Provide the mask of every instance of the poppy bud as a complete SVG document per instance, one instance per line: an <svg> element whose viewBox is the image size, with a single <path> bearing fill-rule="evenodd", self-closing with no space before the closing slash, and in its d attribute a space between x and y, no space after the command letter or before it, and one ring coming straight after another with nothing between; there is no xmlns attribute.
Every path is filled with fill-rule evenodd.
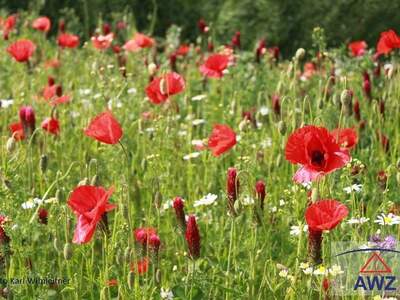
<svg viewBox="0 0 400 300"><path fill-rule="evenodd" d="M234 204L237 199L237 196L239 192L239 188L240 184L238 179L237 176L237 170L232 167L228 169L227 176L227 181L226 185L228 201L228 209L231 215L234 216L235 214Z"/></svg>
<svg viewBox="0 0 400 300"><path fill-rule="evenodd" d="M6 145L6 149L8 153L10 153L14 152L16 144L15 138L14 137L10 137L7 141Z"/></svg>
<svg viewBox="0 0 400 300"><path fill-rule="evenodd" d="M342 91L341 96L341 102L343 106L348 106L352 101L352 93L353 95L352 91L346 89Z"/></svg>
<svg viewBox="0 0 400 300"><path fill-rule="evenodd" d="M130 262L131 258L131 249L128 245L128 248L127 246L124 252L124 257L126 262Z"/></svg>
<svg viewBox="0 0 400 300"><path fill-rule="evenodd" d="M160 243L160 239L157 234L152 234L149 238L148 243L151 249L152 249L156 252L158 252L160 245L161 241Z"/></svg>
<svg viewBox="0 0 400 300"><path fill-rule="evenodd" d="M40 164L40 169L42 173L45 173L46 169L47 171L48 161L48 156L46 155L41 155L40 161L39 166Z"/></svg>
<svg viewBox="0 0 400 300"><path fill-rule="evenodd" d="M62 248L62 244L61 244L59 239L56 236L53 241L53 245L54 249L58 252L61 252Z"/></svg>
<svg viewBox="0 0 400 300"><path fill-rule="evenodd" d="M50 76L48 76L48 86L53 86L55 84L55 80L54 77Z"/></svg>
<svg viewBox="0 0 400 300"><path fill-rule="evenodd" d="M283 135L286 133L286 126L285 122L281 120L281 121L278 122L278 130L282 136Z"/></svg>
<svg viewBox="0 0 400 300"><path fill-rule="evenodd" d="M305 49L301 48L297 49L297 50L295 54L295 58L298 62L299 61L303 58L304 58L304 57L306 53Z"/></svg>
<svg viewBox="0 0 400 300"><path fill-rule="evenodd" d="M99 186L100 184L100 180L98 175L97 174L92 177L90 185L95 186Z"/></svg>
<svg viewBox="0 0 400 300"><path fill-rule="evenodd" d="M42 208L40 208L38 212L38 216L39 220L38 218L39 223L46 225L47 225L48 221L48 213L46 209Z"/></svg>
<svg viewBox="0 0 400 300"><path fill-rule="evenodd" d="M72 245L69 243L65 243L63 252L65 260L69 260L71 259L73 254Z"/></svg>
<svg viewBox="0 0 400 300"><path fill-rule="evenodd" d="M187 241L190 257L193 259L197 259L200 255L200 237L199 230L197 225L195 216L194 215L190 215L188 219L187 227L185 236Z"/></svg>
<svg viewBox="0 0 400 300"><path fill-rule="evenodd" d="M162 199L162 195L160 191L156 191L154 194L153 198L153 202L156 208L159 209L161 205Z"/></svg>
<svg viewBox="0 0 400 300"><path fill-rule="evenodd" d="M107 34L111 33L111 25L108 23L104 23L102 27L102 30L104 35L109 35Z"/></svg>
<svg viewBox="0 0 400 300"><path fill-rule="evenodd" d="M238 30L232 38L231 42L233 47L236 48L240 49L241 45L240 37L241 35L240 30L239 32Z"/></svg>
<svg viewBox="0 0 400 300"><path fill-rule="evenodd" d="M312 203L316 202L319 198L319 192L317 188L313 188L311 192L311 201Z"/></svg>
<svg viewBox="0 0 400 300"><path fill-rule="evenodd" d="M371 100L372 97L371 92L371 82L368 80L364 80L363 85L363 89L364 93L369 100Z"/></svg>
<svg viewBox="0 0 400 300"><path fill-rule="evenodd" d="M65 32L65 22L62 18L59 22L59 26L58 27L60 32L63 32L61 33Z"/></svg>
<svg viewBox="0 0 400 300"><path fill-rule="evenodd" d="M379 170L377 177L378 183L381 189L384 190L386 189L387 185L387 176L385 171L381 170L380 172Z"/></svg>
<svg viewBox="0 0 400 300"><path fill-rule="evenodd" d="M155 280L158 285L161 283L161 270L159 269L157 269L155 276Z"/></svg>
<svg viewBox="0 0 400 300"><path fill-rule="evenodd" d="M22 106L19 111L19 115L23 128L25 134L32 134L35 129L35 113L32 107L30 106Z"/></svg>
<svg viewBox="0 0 400 300"><path fill-rule="evenodd" d="M157 69L157 65L154 63L150 63L148 66L148 71L151 76L153 76L155 73Z"/></svg>
<svg viewBox="0 0 400 300"><path fill-rule="evenodd" d="M354 115L356 120L359 121L361 120L360 109L360 105L358 100L356 100L354 104L353 109Z"/></svg>
<svg viewBox="0 0 400 300"><path fill-rule="evenodd" d="M258 200L259 200L259 204L262 211L264 208L264 201L266 194L265 188L265 184L264 181L260 180L256 182L255 188Z"/></svg>
<svg viewBox="0 0 400 300"><path fill-rule="evenodd" d="M78 184L78 186L84 186L89 184L89 180L86 176L85 178L81 180Z"/></svg>
<svg viewBox="0 0 400 300"><path fill-rule="evenodd" d="M275 114L279 116L281 112L280 99L279 95L273 94L271 100L272 98L272 107L274 111Z"/></svg>
<svg viewBox="0 0 400 300"><path fill-rule="evenodd" d="M128 274L127 281L128 287L131 291L133 289L134 279L134 271L130 271Z"/></svg>
<svg viewBox="0 0 400 300"><path fill-rule="evenodd" d="M184 233L186 230L186 224L184 208L184 203L181 197L176 197L173 202L173 206L175 211L177 221L180 228Z"/></svg>
<svg viewBox="0 0 400 300"><path fill-rule="evenodd" d="M202 33L207 33L209 30L209 28L206 23L204 19L200 19L197 24L198 28L201 34Z"/></svg>

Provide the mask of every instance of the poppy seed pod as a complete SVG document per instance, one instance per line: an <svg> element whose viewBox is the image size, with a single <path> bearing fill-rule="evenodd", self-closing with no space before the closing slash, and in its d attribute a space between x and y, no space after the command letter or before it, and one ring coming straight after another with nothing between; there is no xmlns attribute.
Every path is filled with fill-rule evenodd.
<svg viewBox="0 0 400 300"><path fill-rule="evenodd" d="M58 252L61 252L62 250L62 244L61 244L59 239L56 236L53 241L53 245L54 249Z"/></svg>
<svg viewBox="0 0 400 300"><path fill-rule="evenodd" d="M186 224L184 208L184 203L182 198L180 197L176 197L173 202L173 206L175 211L176 218L179 226L182 231L185 232L186 230Z"/></svg>
<svg viewBox="0 0 400 300"><path fill-rule="evenodd" d="M190 215L188 219L187 227L185 236L187 241L190 256L192 259L196 259L200 257L200 237L199 230L197 225L195 216L194 215Z"/></svg>
<svg viewBox="0 0 400 300"><path fill-rule="evenodd" d="M47 170L48 162L48 156L46 155L42 155L40 159L40 164L39 162L41 172L43 173Z"/></svg>
<svg viewBox="0 0 400 300"><path fill-rule="evenodd" d="M237 169L232 167L228 169L227 176L227 180L226 184L228 203L228 209L231 215L233 216L237 213L235 213L235 208L234 206L238 196L240 183L237 177Z"/></svg>
<svg viewBox="0 0 400 300"><path fill-rule="evenodd" d="M278 130L281 135L285 135L286 131L286 125L284 121L282 120L278 122Z"/></svg>

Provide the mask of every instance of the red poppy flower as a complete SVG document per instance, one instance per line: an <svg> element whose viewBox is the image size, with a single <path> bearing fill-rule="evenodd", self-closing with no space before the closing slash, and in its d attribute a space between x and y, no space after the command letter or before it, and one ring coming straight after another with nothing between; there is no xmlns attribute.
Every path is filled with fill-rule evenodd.
<svg viewBox="0 0 400 300"><path fill-rule="evenodd" d="M223 76L223 72L228 66L229 61L229 57L225 55L219 54L213 54L208 57L204 64L200 66L200 72L205 76L211 78L220 78Z"/></svg>
<svg viewBox="0 0 400 300"><path fill-rule="evenodd" d="M355 42L351 42L348 46L348 48L351 52L351 55L354 57L361 56L365 54L367 47L367 43L364 41L353 41Z"/></svg>
<svg viewBox="0 0 400 300"><path fill-rule="evenodd" d="M3 26L3 38L8 41L9 33L15 26L17 20L17 16L15 15L11 15L7 17L7 18L4 22L2 28Z"/></svg>
<svg viewBox="0 0 400 300"><path fill-rule="evenodd" d="M150 237L154 235L157 235L157 230L151 227L143 227L141 228L135 229L134 234L135 240L139 243L143 245L146 245Z"/></svg>
<svg viewBox="0 0 400 300"><path fill-rule="evenodd" d="M59 46L63 48L76 48L79 44L79 38L77 35L66 33L61 33L58 37L57 41Z"/></svg>
<svg viewBox="0 0 400 300"><path fill-rule="evenodd" d="M26 39L22 39L15 42L10 45L7 49L7 51L16 61L21 62L25 62L29 61L29 60L35 51L36 49L36 45L31 41Z"/></svg>
<svg viewBox="0 0 400 300"><path fill-rule="evenodd" d="M57 105L70 102L71 98L69 95L63 95L58 97L57 97L52 100L50 104L54 106Z"/></svg>
<svg viewBox="0 0 400 300"><path fill-rule="evenodd" d="M114 144L118 143L122 136L123 132L121 127L117 120L114 117L110 111L106 111L98 115L90 122L89 126L85 129L84 133L88 136L99 141L103 143L110 144Z"/></svg>
<svg viewBox="0 0 400 300"><path fill-rule="evenodd" d="M304 64L304 70L302 76L303 77L306 79L308 79L312 77L316 72L316 67L314 63L312 62L308 62Z"/></svg>
<svg viewBox="0 0 400 300"><path fill-rule="evenodd" d="M51 118L46 118L42 123L41 125L42 129L52 134L57 135L59 134L60 130L59 122L57 119Z"/></svg>
<svg viewBox="0 0 400 300"><path fill-rule="evenodd" d="M340 147L346 149L351 149L355 147L358 141L358 136L356 131L352 128L346 128L342 129L339 128L332 130L331 133L335 138Z"/></svg>
<svg viewBox="0 0 400 300"><path fill-rule="evenodd" d="M116 279L111 279L107 281L106 282L106 286L110 287L117 286L118 286L118 280Z"/></svg>
<svg viewBox="0 0 400 300"><path fill-rule="evenodd" d="M324 199L314 203L308 207L305 213L305 218L310 230L318 232L321 232L325 230L332 230L347 216L349 212L347 207L343 204L336 200L332 199Z"/></svg>
<svg viewBox="0 0 400 300"><path fill-rule="evenodd" d="M176 55L179 56L186 56L188 53L190 49L190 46L186 45L187 44L182 44L176 51Z"/></svg>
<svg viewBox="0 0 400 300"><path fill-rule="evenodd" d="M148 271L149 266L150 262L148 258L146 257L136 262L136 265L135 263L131 263L131 268L130 266L131 271L136 273L140 275L147 273Z"/></svg>
<svg viewBox="0 0 400 300"><path fill-rule="evenodd" d="M56 94L57 89L59 85L54 84L52 85L48 85L44 88L42 93L43 97L45 100L49 100L53 98Z"/></svg>
<svg viewBox="0 0 400 300"><path fill-rule="evenodd" d="M73 242L78 244L87 243L90 241L95 231L97 224L101 219L103 214L114 209L117 205L110 204L108 201L113 192L113 188L109 189L108 191L101 187L85 185L75 188L68 200L68 204L75 214L77 216L78 222L74 233Z"/></svg>
<svg viewBox="0 0 400 300"><path fill-rule="evenodd" d="M25 137L22 124L19 122L17 123L13 123L9 125L9 130L10 128L11 133L15 140L20 141L18 140L23 140Z"/></svg>
<svg viewBox="0 0 400 300"><path fill-rule="evenodd" d="M214 156L218 156L226 152L232 148L236 143L236 135L234 131L228 126L226 125L225 125L218 124L214 125L213 130L208 140L208 148L210 148Z"/></svg>
<svg viewBox="0 0 400 300"><path fill-rule="evenodd" d="M397 49L400 48L400 38L396 33L394 30L389 30L380 34L380 38L377 45L377 55L386 54L390 53L393 49Z"/></svg>
<svg viewBox="0 0 400 300"><path fill-rule="evenodd" d="M154 39L141 33L136 32L132 40L127 41L123 47L126 51L132 52L136 52L142 48L149 48L154 47L155 43Z"/></svg>
<svg viewBox="0 0 400 300"><path fill-rule="evenodd" d="M293 178L296 182L301 183L313 181L324 175L332 172L337 169L341 168L350 161L350 157L348 151L345 149L341 149L335 138L326 128L313 126L307 126L300 128L290 135L286 145L285 156L286 154L286 159L292 163L302 165Z"/></svg>
<svg viewBox="0 0 400 300"><path fill-rule="evenodd" d="M51 26L51 22L49 18L44 16L45 17L40 17L34 20L32 24L32 28L33 28L40 31L48 33L47 32L50 30Z"/></svg>
<svg viewBox="0 0 400 300"><path fill-rule="evenodd" d="M102 50L108 49L111 45L114 36L113 33L108 33L110 34L104 35L93 36L91 39L92 42L94 47L97 49Z"/></svg>
<svg viewBox="0 0 400 300"><path fill-rule="evenodd" d="M152 103L156 104L160 104L164 102L171 96L177 94L181 92L185 89L185 82L182 76L175 72L171 72L159 77L154 78L150 84L146 88L146 93Z"/></svg>

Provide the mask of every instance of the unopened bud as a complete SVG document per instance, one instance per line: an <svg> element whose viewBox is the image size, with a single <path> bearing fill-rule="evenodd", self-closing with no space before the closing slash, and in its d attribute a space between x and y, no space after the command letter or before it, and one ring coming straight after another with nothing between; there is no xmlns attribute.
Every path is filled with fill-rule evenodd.
<svg viewBox="0 0 400 300"><path fill-rule="evenodd" d="M6 146L6 150L7 148L8 153L12 153L15 149L16 145L16 142L14 137L10 137L7 141Z"/></svg>
<svg viewBox="0 0 400 300"><path fill-rule="evenodd" d="M81 180L78 184L78 186L81 186L88 185L89 181L89 180L86 176L85 178Z"/></svg>
<svg viewBox="0 0 400 300"><path fill-rule="evenodd" d="M124 258L127 263L129 263L131 260L131 248L128 246L125 250L124 254Z"/></svg>
<svg viewBox="0 0 400 300"><path fill-rule="evenodd" d="M295 54L295 59L298 61L305 57L306 52L304 48L301 48L297 49L297 50Z"/></svg>
<svg viewBox="0 0 400 300"><path fill-rule="evenodd" d="M311 199L312 203L316 202L319 198L319 192L317 188L313 188L311 194Z"/></svg>
<svg viewBox="0 0 400 300"><path fill-rule="evenodd" d="M70 260L72 258L73 252L72 247L70 243L66 243L64 246L64 248L63 252L65 260Z"/></svg>
<svg viewBox="0 0 400 300"><path fill-rule="evenodd" d="M341 94L341 99L340 97L341 103L345 106L347 106L351 104L352 100L352 92L349 90L345 89Z"/></svg>
<svg viewBox="0 0 400 300"><path fill-rule="evenodd" d="M129 289L132 289L133 288L134 280L134 272L132 271L131 270L128 274L127 282Z"/></svg>
<svg viewBox="0 0 400 300"><path fill-rule="evenodd" d="M40 159L40 169L42 173L45 173L46 169L47 171L48 161L48 156L46 155L42 155Z"/></svg>
<svg viewBox="0 0 400 300"><path fill-rule="evenodd" d="M286 133L286 128L287 130L285 122L281 120L281 121L278 122L278 130L282 136L283 135Z"/></svg>
<svg viewBox="0 0 400 300"><path fill-rule="evenodd" d="M54 249L58 252L61 252L62 250L62 244L61 244L59 239L57 237L56 238L55 237L53 241L53 245Z"/></svg>
<svg viewBox="0 0 400 300"><path fill-rule="evenodd" d="M150 63L148 66L148 71L150 75L154 75L157 69L157 65L154 63Z"/></svg>
<svg viewBox="0 0 400 300"><path fill-rule="evenodd" d="M95 186L99 186L100 184L99 176L97 174L93 176L91 180L91 185Z"/></svg>

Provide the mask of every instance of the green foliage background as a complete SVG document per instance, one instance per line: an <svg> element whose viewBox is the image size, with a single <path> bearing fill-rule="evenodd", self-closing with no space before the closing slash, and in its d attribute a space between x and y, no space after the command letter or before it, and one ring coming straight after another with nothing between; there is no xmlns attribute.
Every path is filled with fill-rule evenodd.
<svg viewBox="0 0 400 300"><path fill-rule="evenodd" d="M77 16L80 23L85 25L80 27L81 33L87 37L99 22L99 18L111 21L123 16L130 16L130 21L135 23L139 30L152 33L158 36L164 36L165 32L172 23L183 27L183 37L188 40L194 40L198 33L196 23L199 18L203 17L208 23L212 24L213 35L220 43L228 43L233 33L239 29L242 33L243 46L249 49L254 47L255 39L266 37L269 45L279 45L284 54L292 54L299 46L308 47L311 43L311 32L314 27L319 26L324 28L328 39L328 46L337 46L344 42L357 39L365 39L370 46L374 46L380 32L389 28L400 29L400 1L386 0L211 0L40 0L34 1L30 0L0 0L0 7L10 12L22 10L36 11L41 14L50 16L54 20L63 17Z"/></svg>

